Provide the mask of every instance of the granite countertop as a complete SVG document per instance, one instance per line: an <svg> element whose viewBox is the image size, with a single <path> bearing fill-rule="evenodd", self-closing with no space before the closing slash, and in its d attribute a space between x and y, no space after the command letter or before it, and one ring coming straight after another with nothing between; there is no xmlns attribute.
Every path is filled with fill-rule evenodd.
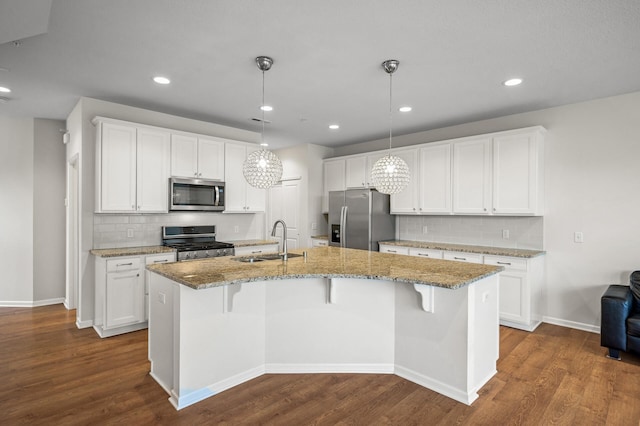
<svg viewBox="0 0 640 426"><path fill-rule="evenodd" d="M391 240L389 241L380 241L379 244L398 246L417 248L432 249L473 253L501 256L505 256L527 258L531 258L545 254L545 251L510 248L483 246L466 245L446 243L420 241L400 240Z"/></svg>
<svg viewBox="0 0 640 426"><path fill-rule="evenodd" d="M308 254L306 261L303 256L291 258L286 262L279 260L270 260L252 263L240 262L231 257L221 257L164 264L148 265L147 269L194 289L203 289L231 284L257 281L300 278L356 278L390 280L395 282L424 284L452 289L460 288L473 282L502 271L502 267L487 265L404 256L361 250L332 247L317 247L306 250ZM291 250L290 253L302 253L302 250Z"/></svg>
<svg viewBox="0 0 640 426"><path fill-rule="evenodd" d="M269 240L254 239L250 240L226 240L225 242L233 244L236 247L245 247L252 246L267 245L278 244L278 241L274 240Z"/></svg>
<svg viewBox="0 0 640 426"><path fill-rule="evenodd" d="M311 237L313 239L325 240L328 240L328 235L316 235Z"/></svg>
<svg viewBox="0 0 640 426"><path fill-rule="evenodd" d="M175 252L175 249L164 246L141 246L139 247L113 248L101 249L94 249L90 250L90 254L100 257L111 257L128 256L145 255Z"/></svg>

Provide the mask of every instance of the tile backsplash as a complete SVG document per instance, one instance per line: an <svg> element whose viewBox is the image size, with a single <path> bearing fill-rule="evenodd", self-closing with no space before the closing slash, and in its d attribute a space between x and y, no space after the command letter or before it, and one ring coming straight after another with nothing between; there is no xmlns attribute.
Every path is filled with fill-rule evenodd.
<svg viewBox="0 0 640 426"><path fill-rule="evenodd" d="M399 239L405 240L428 241L513 248L544 250L543 231L543 217L499 217L493 216L489 217L467 216L397 216L397 227ZM508 230L508 239L503 238L503 230ZM426 233L423 232L426 226Z"/></svg>
<svg viewBox="0 0 640 426"><path fill-rule="evenodd" d="M93 248L115 248L157 245L161 244L161 227L177 225L216 225L217 241L224 241L250 239L264 239L265 218L264 213L246 214L233 214L190 212L181 213L157 214L138 214L134 215L120 214L94 214L94 239ZM128 231L132 229L133 237L128 237Z"/></svg>

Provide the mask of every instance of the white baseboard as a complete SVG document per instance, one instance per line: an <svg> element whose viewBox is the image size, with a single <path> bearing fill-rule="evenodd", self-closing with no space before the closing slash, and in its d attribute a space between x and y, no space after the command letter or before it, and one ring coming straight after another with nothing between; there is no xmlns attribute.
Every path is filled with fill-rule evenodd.
<svg viewBox="0 0 640 426"><path fill-rule="evenodd" d="M176 394L174 389L171 392L170 403L178 410L182 409L228 389L265 374L264 366L262 365L220 381L200 389L188 392L182 392L187 395L180 396Z"/></svg>
<svg viewBox="0 0 640 426"><path fill-rule="evenodd" d="M577 322L545 316L543 318L543 322L551 324L580 330L594 333L599 334L600 332L600 327L594 325Z"/></svg>
<svg viewBox="0 0 640 426"><path fill-rule="evenodd" d="M138 323L131 325L114 328L109 329L105 329L100 325L94 325L93 327L97 334L102 338L112 337L118 335L127 333L137 331L148 328L148 322L146 321L144 322Z"/></svg>
<svg viewBox="0 0 640 426"><path fill-rule="evenodd" d="M426 376L407 368L396 365L395 370L396 375L412 382L441 394L464 404L470 405L478 398L477 389L467 392ZM492 377L495 371L491 376Z"/></svg>
<svg viewBox="0 0 640 426"><path fill-rule="evenodd" d="M271 374L302 374L325 373L347 373L394 374L394 364L288 364L270 363L265 365L265 372Z"/></svg>
<svg viewBox="0 0 640 426"><path fill-rule="evenodd" d="M76 321L76 325L78 329L91 328L94 324L93 320L89 320L81 321L77 319Z"/></svg>
<svg viewBox="0 0 640 426"><path fill-rule="evenodd" d="M53 299L49 299L34 301L0 301L0 307L36 307L52 305L64 303L64 298L55 298Z"/></svg>

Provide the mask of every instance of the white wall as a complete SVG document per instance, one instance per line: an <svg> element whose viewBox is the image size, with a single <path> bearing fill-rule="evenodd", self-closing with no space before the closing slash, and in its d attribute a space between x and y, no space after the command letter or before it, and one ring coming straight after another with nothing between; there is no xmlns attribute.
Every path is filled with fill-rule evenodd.
<svg viewBox="0 0 640 426"><path fill-rule="evenodd" d="M640 92L477 122L393 138L395 147L538 125L543 125L548 131L545 142L546 212L544 218L544 241L546 252L546 322L598 331L600 320L600 297L609 283L628 283L628 273L640 268L640 198L638 194L640 187ZM336 149L335 156L364 152L384 148L384 139ZM584 244L573 243L574 231L584 232Z"/></svg>
<svg viewBox="0 0 640 426"><path fill-rule="evenodd" d="M0 201L0 268L3 272L3 277L0 281L0 306L30 306L62 302L64 295L64 189L65 185L64 164L64 150L59 129L65 125L60 121L28 118L23 119L0 117Z"/></svg>
<svg viewBox="0 0 640 426"><path fill-rule="evenodd" d="M0 236L0 268L2 275L0 282L0 306L27 305L33 301L33 192L34 120L0 117Z"/></svg>
<svg viewBox="0 0 640 426"><path fill-rule="evenodd" d="M33 205L34 213L33 234L34 256L33 274L34 290L34 300L39 302L48 301L58 301L65 297L65 207L64 203L66 174L65 169L65 151L60 130L65 128L65 122L57 120L35 119L34 138L34 201Z"/></svg>

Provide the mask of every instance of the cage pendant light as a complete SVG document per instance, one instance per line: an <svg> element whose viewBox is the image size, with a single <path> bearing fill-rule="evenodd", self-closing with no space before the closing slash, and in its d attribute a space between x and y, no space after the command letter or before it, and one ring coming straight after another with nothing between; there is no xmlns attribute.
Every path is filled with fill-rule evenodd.
<svg viewBox="0 0 640 426"><path fill-rule="evenodd" d="M395 194L404 190L410 182L410 172L408 166L404 160L391 154L392 142L392 120L393 116L392 109L392 76L399 66L399 61L395 60L387 60L382 63L383 69L389 74L390 80L389 111L389 153L380 159L373 165L371 173L372 182L377 190L382 193L389 194Z"/></svg>
<svg viewBox="0 0 640 426"><path fill-rule="evenodd" d="M261 103L262 117L261 149L253 152L248 155L243 164L243 174L246 180L251 186L262 189L267 189L275 185L281 180L283 169L281 160L272 152L266 149L267 144L264 141L265 117L264 119L265 77L265 72L271 68L273 62L272 58L264 56L260 56L256 58L256 63L258 67L262 72L262 105Z"/></svg>

